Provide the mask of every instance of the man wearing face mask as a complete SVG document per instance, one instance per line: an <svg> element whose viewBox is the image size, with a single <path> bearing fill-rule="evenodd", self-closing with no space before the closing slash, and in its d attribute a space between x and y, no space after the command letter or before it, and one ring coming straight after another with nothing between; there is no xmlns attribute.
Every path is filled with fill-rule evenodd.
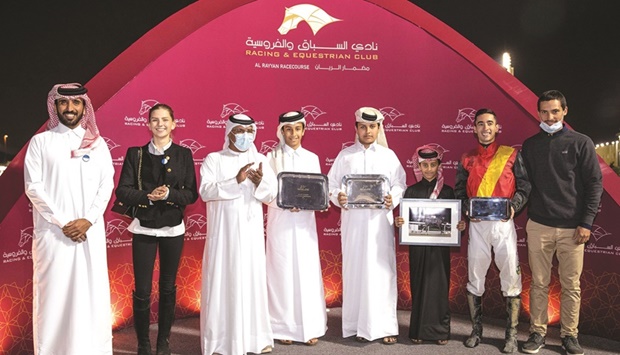
<svg viewBox="0 0 620 355"><path fill-rule="evenodd" d="M207 204L207 240L204 251L202 275L201 323L201 346L203 354L239 354L272 352L273 339L268 310L264 229L262 203L268 203L277 196L277 180L264 155L258 153L253 143L256 136L256 125L253 119L243 114L231 115L226 124L225 141L223 150L209 154L202 164L200 171L201 176L200 195Z"/></svg>
<svg viewBox="0 0 620 355"><path fill-rule="evenodd" d="M577 339L581 297L580 292L580 277L583 267L584 245L590 238L593 221L597 213L602 192L602 176L593 142L587 136L568 129L563 122L568 110L565 96L555 89L543 93L538 100L538 113L541 131L524 142L522 147L524 161L532 186L528 215L529 219L526 227L529 262L532 273L530 296L530 310L531 316L530 335L522 350L527 353L536 353L544 346L548 320L548 296L553 256L556 252L561 289L561 329L562 345L568 354L584 354Z"/></svg>

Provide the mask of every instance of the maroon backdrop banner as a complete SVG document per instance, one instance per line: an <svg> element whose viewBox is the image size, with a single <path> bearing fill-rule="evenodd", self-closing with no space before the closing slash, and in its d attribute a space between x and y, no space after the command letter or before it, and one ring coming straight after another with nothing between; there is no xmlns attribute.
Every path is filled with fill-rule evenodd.
<svg viewBox="0 0 620 355"><path fill-rule="evenodd" d="M302 146L318 154L326 174L340 150L354 142L354 111L363 105L379 108L386 117L384 125L389 145L396 152L407 172L408 184L414 183L411 160L414 148L423 144L439 144L446 150L443 163L446 183L453 186L457 163L462 153L474 147L473 114L480 107L490 107L496 112L501 126L500 143L519 148L524 139L537 132L536 95L468 41L436 19L406 1L317 0L304 4L288 0L233 1L222 4L199 1L166 20L138 41L87 84L95 106L98 125L110 149L118 178L127 147L145 144L150 136L146 123L149 108L160 101L173 107L177 120L174 141L193 150L196 172L208 153L222 149L226 119L230 114L244 112L257 120L257 148L265 154L277 145L278 114L297 109L306 113L307 129ZM0 189L10 205L0 217L2 260L0 267L1 312L0 323L0 353L28 353L32 351L32 264L31 259L32 207L23 193L23 148L4 175ZM620 180L605 167L605 192L586 253L582 289L581 332L612 338L620 338L620 300L615 297L620 286L620 246L613 239L618 230ZM131 293L133 285L131 262L131 233L126 230L129 222L108 210L106 214L108 255L115 330L131 322ZM186 243L178 277L178 317L198 314L200 307L200 270L206 230L205 203L199 202L186 208ZM333 207L328 212L317 214L326 298L329 307L341 305L340 209ZM454 312L466 313L467 236L464 232L461 246L452 249L451 306ZM524 287L522 318L528 319L530 271L528 266L525 230L526 217L524 212L515 219ZM490 268L484 305L489 314L505 314L496 268ZM410 308L407 247L399 246L397 252L400 309ZM549 315L554 324L559 321L559 280L552 279Z"/></svg>

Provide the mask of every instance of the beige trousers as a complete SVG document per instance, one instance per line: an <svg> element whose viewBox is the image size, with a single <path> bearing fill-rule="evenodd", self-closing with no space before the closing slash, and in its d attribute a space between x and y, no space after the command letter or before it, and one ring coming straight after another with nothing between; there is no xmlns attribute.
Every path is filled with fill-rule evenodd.
<svg viewBox="0 0 620 355"><path fill-rule="evenodd" d="M526 227L529 263L532 274L530 294L530 312L531 318L530 333L535 332L546 335L548 320L548 299L553 255L556 254L558 261L558 268L561 287L560 309L561 337L570 336L577 336L578 332L579 315L581 298L580 279L583 267L584 244L578 244L572 239L576 229L557 228L546 226L529 219Z"/></svg>

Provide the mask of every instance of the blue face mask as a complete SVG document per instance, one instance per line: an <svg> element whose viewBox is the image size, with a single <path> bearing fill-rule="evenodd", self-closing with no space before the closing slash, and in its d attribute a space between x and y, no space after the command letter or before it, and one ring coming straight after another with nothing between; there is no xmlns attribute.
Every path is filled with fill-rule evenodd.
<svg viewBox="0 0 620 355"><path fill-rule="evenodd" d="M243 152L248 150L253 143L254 139L254 135L255 134L246 132L244 133L235 134L235 140L234 145L238 150Z"/></svg>
<svg viewBox="0 0 620 355"><path fill-rule="evenodd" d="M539 126L540 126L541 129L550 134L554 133L562 129L563 125L563 121L559 121L550 126L543 122L541 122Z"/></svg>

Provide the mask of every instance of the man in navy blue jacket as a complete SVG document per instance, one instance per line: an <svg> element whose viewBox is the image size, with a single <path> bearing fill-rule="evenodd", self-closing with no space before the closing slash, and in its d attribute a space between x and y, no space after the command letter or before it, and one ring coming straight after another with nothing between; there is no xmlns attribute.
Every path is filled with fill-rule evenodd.
<svg viewBox="0 0 620 355"><path fill-rule="evenodd" d="M527 236L529 263L532 273L530 296L531 325L529 340L522 346L525 353L537 353L544 344L548 320L547 312L549 287L553 255L557 255L561 287L561 329L562 345L568 354L584 354L577 339L581 297L580 292L580 278L583 267L584 245L590 238L593 221L597 213L603 188L602 176L593 142L589 137L569 129L562 123L568 111L566 100L563 94L555 90L543 92L538 101L538 114L542 131L524 141L522 152L525 164L532 186L528 210Z"/></svg>

